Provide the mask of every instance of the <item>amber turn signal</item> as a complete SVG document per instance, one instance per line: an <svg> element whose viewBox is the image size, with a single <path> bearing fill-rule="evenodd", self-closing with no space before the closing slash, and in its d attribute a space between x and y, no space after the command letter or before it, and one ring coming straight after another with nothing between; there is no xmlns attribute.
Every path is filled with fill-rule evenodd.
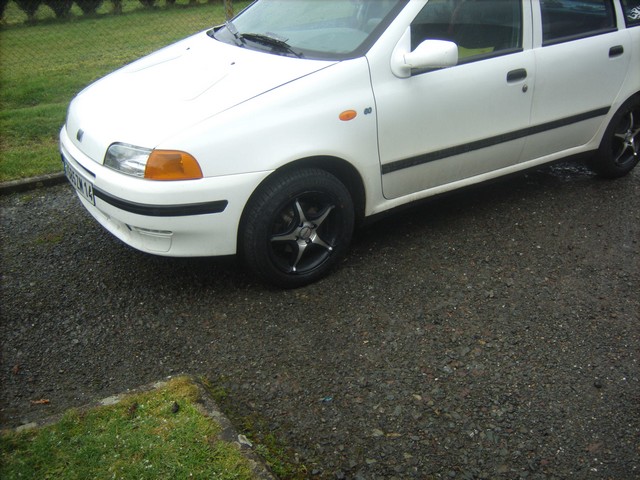
<svg viewBox="0 0 640 480"><path fill-rule="evenodd" d="M343 121L348 121L352 120L357 116L357 112L354 110L348 110L341 112L339 116L339 119Z"/></svg>
<svg viewBox="0 0 640 480"><path fill-rule="evenodd" d="M198 163L194 157L186 152L166 150L155 150L151 152L146 165L145 174L146 179L167 181L199 179L203 177L201 169Z"/></svg>

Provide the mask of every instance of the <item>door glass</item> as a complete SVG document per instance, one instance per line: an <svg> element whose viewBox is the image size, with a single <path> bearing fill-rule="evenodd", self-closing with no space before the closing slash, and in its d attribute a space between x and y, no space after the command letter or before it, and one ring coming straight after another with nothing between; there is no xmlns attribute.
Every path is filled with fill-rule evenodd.
<svg viewBox="0 0 640 480"><path fill-rule="evenodd" d="M436 39L452 41L458 45L459 55L459 64L484 58L502 55L520 50L522 45L522 23L521 2L510 0L430 0L411 24L412 50L426 39Z"/></svg>
<svg viewBox="0 0 640 480"><path fill-rule="evenodd" d="M622 0L622 4L625 15L626 26L636 26L640 25L640 0Z"/></svg>
<svg viewBox="0 0 640 480"><path fill-rule="evenodd" d="M611 0L541 0L542 25L543 29L543 45L548 45L609 32L616 28L615 13Z"/></svg>

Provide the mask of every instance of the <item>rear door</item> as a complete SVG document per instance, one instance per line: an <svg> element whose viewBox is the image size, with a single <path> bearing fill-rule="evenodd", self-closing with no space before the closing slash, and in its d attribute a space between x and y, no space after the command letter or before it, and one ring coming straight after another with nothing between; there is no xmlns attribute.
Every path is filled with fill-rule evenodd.
<svg viewBox="0 0 640 480"><path fill-rule="evenodd" d="M535 0L533 13L538 27L535 31L537 48L534 49L537 72L532 112L532 135L528 138L522 159L524 161L563 151L567 154L589 142L597 132L619 92L629 67L632 48L628 31L618 29L619 19L612 0Z"/></svg>

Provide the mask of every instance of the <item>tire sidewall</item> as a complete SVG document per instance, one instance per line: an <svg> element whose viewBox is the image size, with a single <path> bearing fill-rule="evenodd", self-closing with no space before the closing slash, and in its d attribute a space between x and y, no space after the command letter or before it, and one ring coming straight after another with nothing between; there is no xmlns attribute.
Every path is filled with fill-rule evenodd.
<svg viewBox="0 0 640 480"><path fill-rule="evenodd" d="M293 170L277 173L265 181L248 202L241 228L241 250L246 265L266 283L283 288L296 288L315 282L327 274L346 253L353 233L354 223L354 207L350 194L342 182L333 175L322 169ZM272 223L280 211L302 194L316 194L328 196L335 205L331 214L338 230L333 251L321 264L310 270L302 273L287 273L278 268L273 260L270 240Z"/></svg>
<svg viewBox="0 0 640 480"><path fill-rule="evenodd" d="M631 111L640 107L640 94L636 94L625 102L612 118L604 133L602 141L595 157L592 162L593 169L600 175L606 178L617 178L628 174L636 165L639 161L630 162L623 166L616 164L613 153L613 141L616 130L620 124L621 120Z"/></svg>

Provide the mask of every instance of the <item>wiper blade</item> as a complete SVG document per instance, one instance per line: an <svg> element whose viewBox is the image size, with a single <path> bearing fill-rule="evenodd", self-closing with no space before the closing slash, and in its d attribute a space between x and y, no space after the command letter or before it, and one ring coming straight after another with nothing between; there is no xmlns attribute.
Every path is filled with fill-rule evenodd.
<svg viewBox="0 0 640 480"><path fill-rule="evenodd" d="M303 57L302 53L296 51L287 43L287 39L279 38L274 34L245 33L244 33L238 33L240 39L249 41L272 47L277 50L293 55L299 58Z"/></svg>
<svg viewBox="0 0 640 480"><path fill-rule="evenodd" d="M231 20L227 20L224 25L226 29L234 38L238 46L246 46L246 42L248 41L271 47L275 50L289 54L299 58L303 57L303 53L295 51L288 43L286 39L272 33L263 34L257 33L240 33Z"/></svg>
<svg viewBox="0 0 640 480"><path fill-rule="evenodd" d="M242 41L242 36L237 29L231 20L227 20L224 24L226 28L233 36L236 40L241 41Z"/></svg>

